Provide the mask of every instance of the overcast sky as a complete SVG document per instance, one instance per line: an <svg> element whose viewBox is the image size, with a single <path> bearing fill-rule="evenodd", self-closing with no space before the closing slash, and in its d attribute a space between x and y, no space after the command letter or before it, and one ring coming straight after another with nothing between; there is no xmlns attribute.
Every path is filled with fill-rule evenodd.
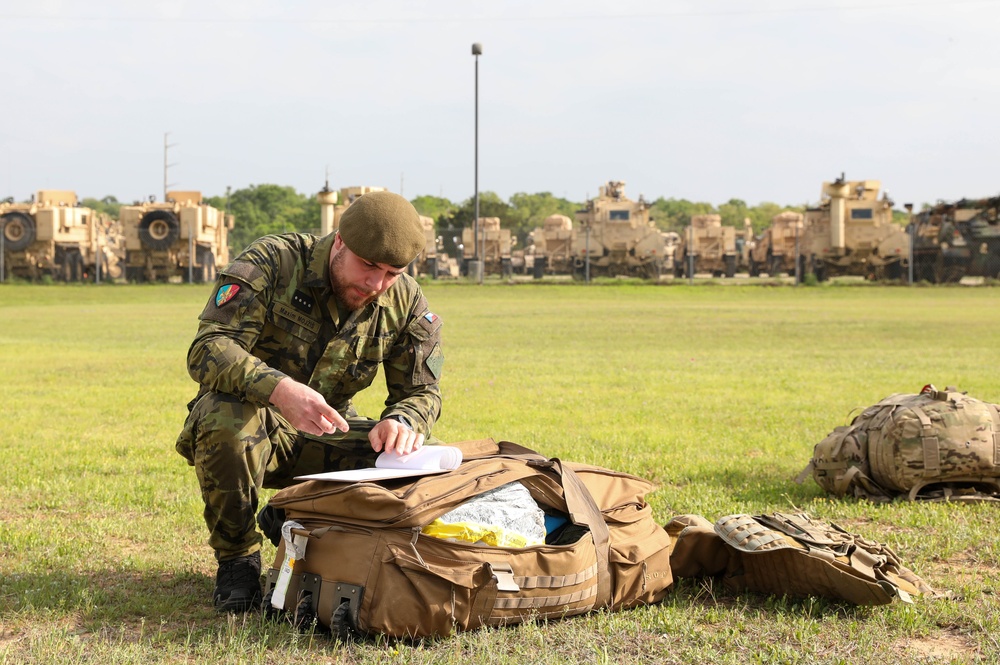
<svg viewBox="0 0 1000 665"><path fill-rule="evenodd" d="M169 132L169 184L214 195L256 184L285 184L310 195L322 187L328 170L331 187L378 184L411 198L425 193L462 201L474 192L475 41L484 45L479 61L479 189L507 197L545 191L581 202L607 180L624 180L629 197L676 197L719 204L735 196L750 203L805 204L818 201L821 183L844 172L849 179L878 179L897 204L1000 195L1000 50L1000 0L731 0L665 1L291 0L1 0L3 108L0 112L0 195L25 199L37 189L73 189L81 196L113 195L125 202L163 192L164 134Z"/></svg>

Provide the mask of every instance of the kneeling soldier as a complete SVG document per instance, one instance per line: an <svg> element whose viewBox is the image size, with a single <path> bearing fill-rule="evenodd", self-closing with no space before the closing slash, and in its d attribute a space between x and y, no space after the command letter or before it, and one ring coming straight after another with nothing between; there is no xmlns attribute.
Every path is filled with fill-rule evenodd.
<svg viewBox="0 0 1000 665"><path fill-rule="evenodd" d="M371 466L381 450L405 454L422 446L441 410L439 383L443 359L440 343L441 320L430 311L419 286L403 271L425 245L424 232L416 210L401 195L372 191L353 202L342 215L339 230L329 235L288 234L258 238L221 273L188 353L189 374L201 385L175 447L195 468L205 504L204 515L219 565L213 601L219 611L243 612L260 604L261 537L254 523L261 488L285 488L303 474ZM359 417L351 402L355 394L371 384L381 364L384 370L388 396L378 421Z"/></svg>

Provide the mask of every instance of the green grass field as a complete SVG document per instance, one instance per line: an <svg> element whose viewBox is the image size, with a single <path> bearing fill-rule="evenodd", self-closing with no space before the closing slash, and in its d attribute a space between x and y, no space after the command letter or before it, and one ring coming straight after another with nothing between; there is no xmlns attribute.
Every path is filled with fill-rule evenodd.
<svg viewBox="0 0 1000 665"><path fill-rule="evenodd" d="M982 399L1000 403L1000 376L996 364L1000 324L1000 288L658 286L623 283L600 285L431 284L425 288L433 310L445 319L444 413L434 434L448 442L490 436L524 444L548 455L620 469L655 480L660 488L648 498L660 523L679 513L697 513L713 520L728 513L801 509L893 546L905 564L953 597L865 609L819 599L799 600L729 593L708 581L681 580L662 604L626 612L472 633L414 644L375 641L344 645L254 616L218 617L209 604L216 566L207 545L195 475L172 447L196 387L186 373L185 355L210 289L205 286L0 286L0 470L0 663L504 663L827 663L1000 662L1000 522L997 505L878 504L826 498L811 479L801 486L791 480L808 461L814 444L865 406L895 392L917 392L926 383L957 386ZM385 396L375 389L358 400L362 411L376 416Z"/></svg>

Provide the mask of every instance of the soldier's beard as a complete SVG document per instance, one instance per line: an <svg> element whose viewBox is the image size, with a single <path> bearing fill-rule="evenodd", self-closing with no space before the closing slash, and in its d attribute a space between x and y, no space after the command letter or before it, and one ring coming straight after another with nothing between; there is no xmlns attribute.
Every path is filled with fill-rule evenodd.
<svg viewBox="0 0 1000 665"><path fill-rule="evenodd" d="M332 259L330 265L330 279L334 297L342 304L352 311L360 310L377 298L378 294L368 290L364 287L351 284L343 275L343 265L345 257L344 252L338 252Z"/></svg>

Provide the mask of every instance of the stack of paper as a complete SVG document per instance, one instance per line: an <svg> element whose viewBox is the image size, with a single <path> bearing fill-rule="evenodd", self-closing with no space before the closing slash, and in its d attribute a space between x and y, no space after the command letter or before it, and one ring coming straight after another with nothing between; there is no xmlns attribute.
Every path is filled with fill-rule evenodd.
<svg viewBox="0 0 1000 665"><path fill-rule="evenodd" d="M338 471L296 476L296 480L320 480L338 482L361 482L400 478L441 473L458 468L462 461L461 449L451 446L434 445L425 447L406 455L399 455L393 452L384 452L379 455L373 468Z"/></svg>

